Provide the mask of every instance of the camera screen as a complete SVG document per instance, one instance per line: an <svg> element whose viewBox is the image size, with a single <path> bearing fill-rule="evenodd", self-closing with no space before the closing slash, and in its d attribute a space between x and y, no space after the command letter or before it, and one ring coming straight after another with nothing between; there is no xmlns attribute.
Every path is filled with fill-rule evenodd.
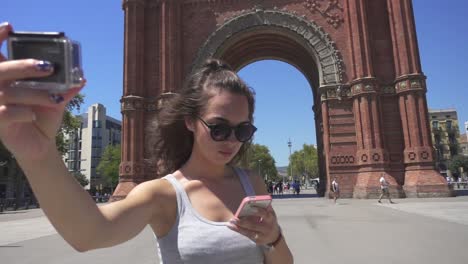
<svg viewBox="0 0 468 264"><path fill-rule="evenodd" d="M14 41L11 46L14 59L27 59L31 58L41 60L45 60L53 63L54 67L54 73L46 78L41 78L27 79L32 80L39 82L45 82L64 83L66 82L65 73L65 60L64 56L65 52L65 44L60 42L47 41L21 40L23 41Z"/></svg>

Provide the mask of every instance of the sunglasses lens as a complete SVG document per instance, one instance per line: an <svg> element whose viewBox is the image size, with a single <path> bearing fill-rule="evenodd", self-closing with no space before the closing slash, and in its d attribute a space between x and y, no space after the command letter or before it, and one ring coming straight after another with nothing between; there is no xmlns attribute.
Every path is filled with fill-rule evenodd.
<svg viewBox="0 0 468 264"><path fill-rule="evenodd" d="M249 123L245 123L238 126L235 131L236 138L241 142L245 142L249 140L252 137L256 130L256 127Z"/></svg>
<svg viewBox="0 0 468 264"><path fill-rule="evenodd" d="M230 136L231 132L231 128L227 125L223 124L219 124L211 127L211 135L214 141L223 141L227 139Z"/></svg>

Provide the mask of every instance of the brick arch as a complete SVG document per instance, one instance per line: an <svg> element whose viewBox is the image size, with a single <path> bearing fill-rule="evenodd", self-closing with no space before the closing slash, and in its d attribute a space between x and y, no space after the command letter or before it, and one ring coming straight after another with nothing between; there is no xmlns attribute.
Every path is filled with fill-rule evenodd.
<svg viewBox="0 0 468 264"><path fill-rule="evenodd" d="M200 49L192 67L192 71L197 68L208 58L213 57L222 58L229 62L234 68L238 69L256 60L270 57L283 60L295 66L308 77L312 74L304 71L313 60L315 64L312 70L318 73L318 85L341 85L343 81L343 62L339 51L327 33L319 26L314 23L294 14L278 10L266 10L253 8L255 9L243 13L229 20L212 33ZM262 48L265 55L256 53L253 50L247 54L254 57L246 59L232 54L236 52L235 46L249 43L264 43L255 48ZM280 46L285 49L283 51L277 50ZM271 46L271 44L279 46Z"/></svg>
<svg viewBox="0 0 468 264"><path fill-rule="evenodd" d="M158 164L149 163L145 129L151 121L161 102L182 86L183 79L208 57L219 57L226 60L238 70L247 64L265 58L283 60L301 71L314 89L314 110L319 144L323 144L321 153L325 174L321 186L327 195L330 179L337 178L340 183L342 197L369 198L378 197L380 189L379 178L383 173L389 182L392 195L402 197L448 196L452 195L440 173L434 170L435 165L428 118L425 77L421 68L411 0L268 0L124 0L125 22L125 60L122 105L122 159L119 184L113 196L117 198L124 197L133 186L154 176Z"/></svg>

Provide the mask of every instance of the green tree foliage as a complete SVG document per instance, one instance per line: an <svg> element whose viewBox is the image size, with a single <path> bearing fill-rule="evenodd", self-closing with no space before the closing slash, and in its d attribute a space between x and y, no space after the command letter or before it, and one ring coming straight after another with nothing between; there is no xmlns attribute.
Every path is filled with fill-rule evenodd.
<svg viewBox="0 0 468 264"><path fill-rule="evenodd" d="M460 155L454 157L453 158L450 163L449 168L450 171L455 175L460 175L460 168L463 168L463 172L468 172L468 157Z"/></svg>
<svg viewBox="0 0 468 264"><path fill-rule="evenodd" d="M276 163L274 159L271 155L269 150L267 146L262 145L258 144L252 144L249 149L246 156L246 166L251 170L262 176L264 179L268 176L268 180L278 180L279 178L275 163Z"/></svg>
<svg viewBox="0 0 468 264"><path fill-rule="evenodd" d="M70 134L75 131L80 127L80 122L78 118L73 115L73 110L80 110L80 106L84 103L84 95L78 94L68 103L66 109L64 113L62 125L56 136L56 141L57 149L64 155L67 151L68 143L65 139L65 134Z"/></svg>
<svg viewBox="0 0 468 264"><path fill-rule="evenodd" d="M118 184L119 176L119 167L121 160L121 145L108 145L102 155L101 159L97 168L97 172L104 177L105 181L113 188Z"/></svg>
<svg viewBox="0 0 468 264"><path fill-rule="evenodd" d="M302 149L291 154L291 158L290 163L288 167L288 175L291 176L291 165L292 169L293 176L299 176L303 175L311 179L315 178L319 176L318 161L318 157L317 150L314 145L310 145L304 144Z"/></svg>
<svg viewBox="0 0 468 264"><path fill-rule="evenodd" d="M75 178L80 184L83 187L87 186L89 184L89 180L87 179L85 175L79 172L74 172L72 173Z"/></svg>

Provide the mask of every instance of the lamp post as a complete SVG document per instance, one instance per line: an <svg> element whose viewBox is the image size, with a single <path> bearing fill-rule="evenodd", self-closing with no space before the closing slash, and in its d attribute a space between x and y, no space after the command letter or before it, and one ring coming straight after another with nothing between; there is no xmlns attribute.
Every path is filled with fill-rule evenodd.
<svg viewBox="0 0 468 264"><path fill-rule="evenodd" d="M260 168L262 160L260 158L258 161L258 175L261 176L261 169Z"/></svg>
<svg viewBox="0 0 468 264"><path fill-rule="evenodd" d="M290 139L290 137L288 141L287 144L288 142L289 152L289 157L290 173L292 179L293 176L292 166L291 159L291 151L292 143Z"/></svg>

